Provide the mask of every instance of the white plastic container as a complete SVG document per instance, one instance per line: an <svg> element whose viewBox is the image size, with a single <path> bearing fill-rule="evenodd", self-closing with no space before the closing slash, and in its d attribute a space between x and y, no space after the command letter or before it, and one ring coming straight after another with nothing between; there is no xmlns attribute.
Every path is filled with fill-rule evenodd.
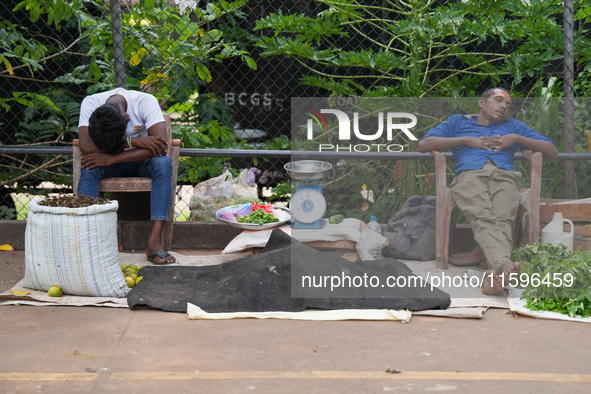
<svg viewBox="0 0 591 394"><path fill-rule="evenodd" d="M573 251L574 231L574 226L572 221L563 217L561 212L555 212L552 221L542 229L541 242L548 242L554 245L563 244L572 252ZM570 232L564 232L564 225L565 223L569 224L570 228Z"/></svg>

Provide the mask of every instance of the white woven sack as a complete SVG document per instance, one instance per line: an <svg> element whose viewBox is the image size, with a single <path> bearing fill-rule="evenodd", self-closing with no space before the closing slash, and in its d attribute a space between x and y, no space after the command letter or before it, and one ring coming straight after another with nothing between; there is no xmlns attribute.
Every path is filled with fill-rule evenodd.
<svg viewBox="0 0 591 394"><path fill-rule="evenodd" d="M79 208L52 207L40 205L34 200L29 203L29 210L25 235L25 271L24 286L33 289L47 291L53 286L59 286L64 294L100 297L125 297L129 291L120 267L118 258L117 217L118 201Z"/></svg>

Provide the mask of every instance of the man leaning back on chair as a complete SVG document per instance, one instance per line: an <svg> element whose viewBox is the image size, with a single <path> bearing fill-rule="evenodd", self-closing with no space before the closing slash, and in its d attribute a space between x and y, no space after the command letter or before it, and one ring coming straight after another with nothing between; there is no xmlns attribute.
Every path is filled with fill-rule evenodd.
<svg viewBox="0 0 591 394"><path fill-rule="evenodd" d="M113 90L86 96L81 105L79 127L79 136L82 166L78 192L83 195L98 197L100 179L119 177L152 177L152 186L150 201L152 228L148 241L146 253L149 260L157 264L169 264L175 262L175 258L164 249L160 239L168 216L168 210L172 192L172 165L167 153L167 131L164 118L157 99L150 94L118 88Z"/></svg>
<svg viewBox="0 0 591 394"><path fill-rule="evenodd" d="M511 94L503 88L493 88L485 91L479 99L479 115L451 115L447 121L428 131L419 143L418 148L420 152L451 149L456 163L454 178L450 186L453 199L470 223L477 243L482 251L489 267L482 289L483 294L490 295L501 293L509 282L509 275L520 272L520 264L510 260L513 245L512 236L512 227L519 207L521 174L513 168L513 156L518 147L527 151L541 151L545 160L557 159L558 152L552 141L546 136L539 133L517 120L507 117L511 106Z"/></svg>

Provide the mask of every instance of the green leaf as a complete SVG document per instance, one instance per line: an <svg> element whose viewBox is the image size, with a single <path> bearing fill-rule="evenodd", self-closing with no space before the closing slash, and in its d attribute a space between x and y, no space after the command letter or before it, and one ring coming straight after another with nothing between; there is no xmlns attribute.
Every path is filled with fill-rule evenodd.
<svg viewBox="0 0 591 394"><path fill-rule="evenodd" d="M254 70L257 70L257 65L255 61L249 56L243 56L244 60L245 60L248 67Z"/></svg>
<svg viewBox="0 0 591 394"><path fill-rule="evenodd" d="M199 78L206 82L211 82L212 80L212 76L209 70L208 69L204 64L199 63L195 65L197 66L196 67Z"/></svg>
<svg viewBox="0 0 591 394"><path fill-rule="evenodd" d="M142 48L132 54L130 58L130 65L134 66L134 67L139 65L147 52L147 48Z"/></svg>
<svg viewBox="0 0 591 394"><path fill-rule="evenodd" d="M216 29L212 29L204 33L200 41L205 44L207 44L218 41L222 38L222 32Z"/></svg>
<svg viewBox="0 0 591 394"><path fill-rule="evenodd" d="M100 67L94 61L90 63L89 69L89 73L93 76L95 80L100 80L100 78L102 74Z"/></svg>
<svg viewBox="0 0 591 394"><path fill-rule="evenodd" d="M7 70L10 75L14 75L14 72L12 66L8 60L4 55L0 55L0 58L4 64Z"/></svg>

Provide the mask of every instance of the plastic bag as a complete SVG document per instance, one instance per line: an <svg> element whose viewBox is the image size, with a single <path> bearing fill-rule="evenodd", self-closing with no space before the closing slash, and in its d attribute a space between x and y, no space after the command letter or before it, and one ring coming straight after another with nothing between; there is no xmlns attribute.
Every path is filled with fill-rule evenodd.
<svg viewBox="0 0 591 394"><path fill-rule="evenodd" d="M230 221L237 221L237 217L244 216L250 214L251 210L251 203L246 203L235 206L231 206L221 209L218 216L222 219Z"/></svg>
<svg viewBox="0 0 591 394"><path fill-rule="evenodd" d="M190 200L191 221L216 221L216 211L222 208L233 205L238 205L248 201L252 201L258 199L258 194L256 185L250 186L248 182L248 169L242 169L238 177L234 178L228 169L221 175L202 182L195 186L194 193Z"/></svg>
<svg viewBox="0 0 591 394"><path fill-rule="evenodd" d="M378 232L366 226L361 232L359 241L356 245L356 249L360 260L364 261L371 260L378 260L382 258L381 254L381 250L388 245L388 239L384 237Z"/></svg>

